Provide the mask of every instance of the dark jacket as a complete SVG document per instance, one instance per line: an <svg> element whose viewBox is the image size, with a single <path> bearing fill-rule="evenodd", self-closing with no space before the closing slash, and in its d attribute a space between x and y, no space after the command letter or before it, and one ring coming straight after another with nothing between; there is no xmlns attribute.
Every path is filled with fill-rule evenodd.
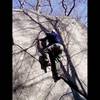
<svg viewBox="0 0 100 100"><path fill-rule="evenodd" d="M39 40L42 41L42 45L44 49L52 45L53 44L57 43L62 44L63 44L63 41L60 35L61 34L56 33L52 31L51 33L47 33L45 38ZM46 44L48 40L48 43L49 41L48 45ZM44 46L44 44L45 44L45 45Z"/></svg>
<svg viewBox="0 0 100 100"><path fill-rule="evenodd" d="M52 31L51 33L47 33L47 37L46 38L48 39L49 43L49 45L51 45L55 43L58 43L63 44L62 38L61 38L60 34L56 33Z"/></svg>

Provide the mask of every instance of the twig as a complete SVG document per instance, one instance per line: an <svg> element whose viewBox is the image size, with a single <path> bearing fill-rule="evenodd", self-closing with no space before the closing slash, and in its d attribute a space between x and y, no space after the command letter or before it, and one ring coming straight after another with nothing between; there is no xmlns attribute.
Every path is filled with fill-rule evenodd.
<svg viewBox="0 0 100 100"><path fill-rule="evenodd" d="M30 56L38 61L38 59L36 58L28 52L25 50L19 45L14 43L15 45L19 47L25 52L30 55Z"/></svg>
<svg viewBox="0 0 100 100"><path fill-rule="evenodd" d="M47 0L49 4L51 10L50 13L50 15L53 11L53 9L51 4L51 0Z"/></svg>
<svg viewBox="0 0 100 100"><path fill-rule="evenodd" d="M73 0L73 5L68 14L66 15L69 16L70 15L75 6L75 1L77 0Z"/></svg>
<svg viewBox="0 0 100 100"><path fill-rule="evenodd" d="M64 12L66 17L67 7L68 6L64 3L65 1L66 0L61 0L63 1L60 3L62 3L62 7L63 7L65 11Z"/></svg>

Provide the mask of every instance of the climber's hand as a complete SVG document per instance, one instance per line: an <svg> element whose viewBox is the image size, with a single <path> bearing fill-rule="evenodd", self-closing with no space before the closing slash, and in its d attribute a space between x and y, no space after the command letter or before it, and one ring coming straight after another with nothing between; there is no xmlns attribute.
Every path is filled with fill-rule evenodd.
<svg viewBox="0 0 100 100"><path fill-rule="evenodd" d="M44 53L48 53L48 48L47 48L43 50Z"/></svg>

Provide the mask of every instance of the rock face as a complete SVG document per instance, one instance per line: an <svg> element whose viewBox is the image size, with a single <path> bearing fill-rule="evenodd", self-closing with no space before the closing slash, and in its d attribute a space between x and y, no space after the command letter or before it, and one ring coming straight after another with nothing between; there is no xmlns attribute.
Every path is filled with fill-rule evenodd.
<svg viewBox="0 0 100 100"><path fill-rule="evenodd" d="M28 11L27 11L30 16L29 16L22 11L20 10L14 10L13 13L13 39L15 44L13 46L13 100L73 100L74 97L73 96L70 86L67 84L61 79L55 83L52 77L52 74L51 69L49 66L47 69L47 73L44 72L41 68L41 66L38 60L39 58L39 53L37 49L36 43L36 39L39 33L40 33L40 36L38 37L42 37L44 36L44 32L41 28L41 25L45 27L45 28L49 30L50 29L54 26L51 25L55 23L55 21L56 17L50 16L46 17L42 15L37 14L36 12ZM73 63L79 78L82 83L82 84L86 91L87 91L87 33L86 29L82 27L79 23L74 20L74 19L67 17L63 16L65 17L57 17L59 20L57 24L57 27L61 33L62 37L71 57L72 63ZM32 17L33 19L30 18Z"/></svg>

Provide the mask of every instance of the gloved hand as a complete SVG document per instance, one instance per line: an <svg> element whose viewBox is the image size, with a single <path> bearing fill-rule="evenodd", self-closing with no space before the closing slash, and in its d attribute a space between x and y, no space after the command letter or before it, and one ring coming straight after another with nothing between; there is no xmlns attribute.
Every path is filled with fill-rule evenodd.
<svg viewBox="0 0 100 100"><path fill-rule="evenodd" d="M48 48L47 48L43 50L44 53L48 53L48 51L49 53Z"/></svg>

